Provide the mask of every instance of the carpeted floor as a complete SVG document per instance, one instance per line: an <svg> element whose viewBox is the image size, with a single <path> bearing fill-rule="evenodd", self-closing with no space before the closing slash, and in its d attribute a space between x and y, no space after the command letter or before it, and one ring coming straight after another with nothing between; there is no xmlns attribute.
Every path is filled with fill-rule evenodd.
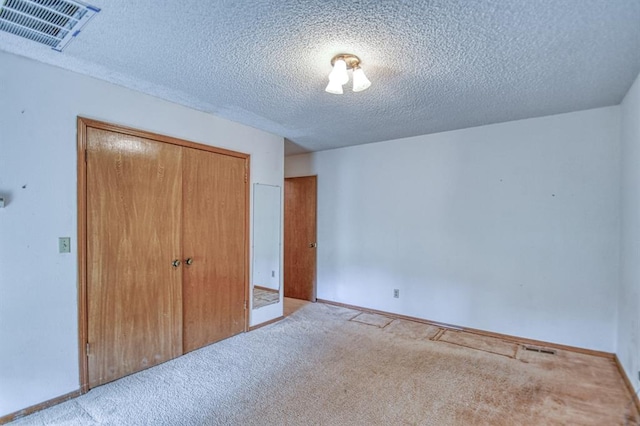
<svg viewBox="0 0 640 426"><path fill-rule="evenodd" d="M88 394L17 421L16 425L397 425L612 425L637 424L637 414L628 403L630 396L612 360L559 350L556 355L526 351L501 340L487 342L476 335L403 320L371 317L354 310L319 303L311 304L288 299L285 305L287 317L281 321L218 343L158 366L91 390Z"/></svg>

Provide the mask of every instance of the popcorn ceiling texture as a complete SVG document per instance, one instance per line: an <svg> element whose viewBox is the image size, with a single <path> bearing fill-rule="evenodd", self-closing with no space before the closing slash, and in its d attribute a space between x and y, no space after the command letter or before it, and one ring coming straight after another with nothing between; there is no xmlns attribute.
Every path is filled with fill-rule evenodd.
<svg viewBox="0 0 640 426"><path fill-rule="evenodd" d="M169 2L114 0L92 0L92 4L103 9L62 54L6 33L0 33L0 49L92 76L284 136L289 140L288 152L313 151L618 104L640 70L640 0L592 0L376 1L227 0L212 2L187 1ZM324 93L332 56L343 51L358 55L373 86L364 92L352 93L350 80L342 96Z"/></svg>

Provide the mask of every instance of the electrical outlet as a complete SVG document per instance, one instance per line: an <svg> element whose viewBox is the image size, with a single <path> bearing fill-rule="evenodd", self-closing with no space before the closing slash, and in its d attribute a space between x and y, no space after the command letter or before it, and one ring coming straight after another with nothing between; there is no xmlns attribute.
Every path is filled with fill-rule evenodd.
<svg viewBox="0 0 640 426"><path fill-rule="evenodd" d="M394 289L393 293L393 297L395 298L399 298L399 289Z"/></svg>

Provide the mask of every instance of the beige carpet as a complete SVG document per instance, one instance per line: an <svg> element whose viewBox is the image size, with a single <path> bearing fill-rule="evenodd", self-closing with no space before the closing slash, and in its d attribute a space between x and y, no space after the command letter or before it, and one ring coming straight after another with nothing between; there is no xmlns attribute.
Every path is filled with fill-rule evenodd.
<svg viewBox="0 0 640 426"><path fill-rule="evenodd" d="M383 328L351 320L359 311L318 303L312 304L288 300L285 306L288 317L281 321L190 353L180 358L92 390L86 395L17 421L18 425L378 425L610 425L636 424L638 415L630 413L629 394L612 360L563 351L550 355L519 350L515 358L465 346L479 344L467 336L455 344L433 339L441 330L437 327L401 320L392 320Z"/></svg>
<svg viewBox="0 0 640 426"><path fill-rule="evenodd" d="M351 318L351 321L354 321L369 325L375 326L381 328L383 328L389 324L394 320L386 316L371 313L367 313L363 312L356 315L355 317Z"/></svg>
<svg viewBox="0 0 640 426"><path fill-rule="evenodd" d="M494 354L515 358L518 349L518 345L512 342L507 342L497 338L489 337L461 331L445 330L439 334L436 340L458 345L469 348L483 351Z"/></svg>

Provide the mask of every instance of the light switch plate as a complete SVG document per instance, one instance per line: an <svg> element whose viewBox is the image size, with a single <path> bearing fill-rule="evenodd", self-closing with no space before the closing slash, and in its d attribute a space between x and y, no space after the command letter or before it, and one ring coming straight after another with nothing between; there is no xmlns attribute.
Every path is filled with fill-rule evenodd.
<svg viewBox="0 0 640 426"><path fill-rule="evenodd" d="M60 237L59 240L59 253L70 253L70 237Z"/></svg>

